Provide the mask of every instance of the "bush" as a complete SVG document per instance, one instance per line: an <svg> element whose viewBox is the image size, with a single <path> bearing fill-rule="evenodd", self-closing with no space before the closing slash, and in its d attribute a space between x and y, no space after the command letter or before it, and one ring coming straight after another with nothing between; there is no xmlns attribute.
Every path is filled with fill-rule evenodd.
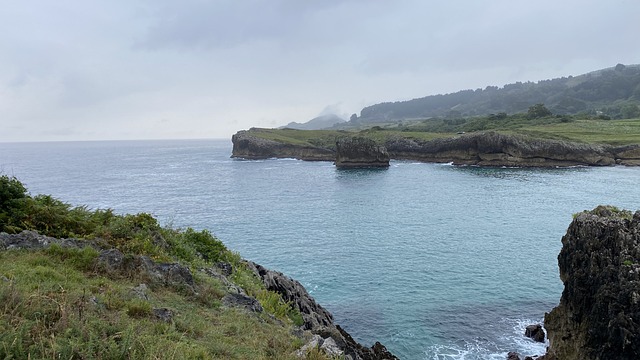
<svg viewBox="0 0 640 360"><path fill-rule="evenodd" d="M14 177L9 177L3 174L0 178L0 232L16 233L23 229L21 227L22 219L26 212L26 202L29 198L27 191L23 184Z"/></svg>

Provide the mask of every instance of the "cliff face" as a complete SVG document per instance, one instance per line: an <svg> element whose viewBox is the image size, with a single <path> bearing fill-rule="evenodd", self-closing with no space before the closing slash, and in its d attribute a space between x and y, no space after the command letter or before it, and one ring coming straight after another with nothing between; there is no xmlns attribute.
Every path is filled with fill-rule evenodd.
<svg viewBox="0 0 640 360"><path fill-rule="evenodd" d="M464 135L452 138L437 139L429 141L420 141L404 138L394 139L387 142L387 147L392 157L398 159L407 159L431 162L451 162L458 164L488 166L514 166L537 167L585 165L599 166L612 165L616 163L613 154L604 146L573 143L561 141L535 139L514 135L506 135L494 132L483 132Z"/></svg>
<svg viewBox="0 0 640 360"><path fill-rule="evenodd" d="M450 162L461 165L532 167L582 166L607 166L616 164L632 166L640 166L640 145L616 146L585 144L557 140L539 139L516 135L508 135L495 132L478 132L454 137L430 140L421 140L408 137L397 136L387 139L384 145L391 159L446 163ZM308 160L336 161L336 164L361 163L365 166L369 163L383 164L387 155L382 151L378 151L380 158L371 160L371 151L364 155L349 149L347 157L337 156L335 150L327 147L293 144L264 139L253 135L250 130L237 132L232 138L234 144L232 157L249 159L282 158L293 158Z"/></svg>
<svg viewBox="0 0 640 360"><path fill-rule="evenodd" d="M335 151L330 149L319 147L301 145L287 144L271 140L261 138L251 135L250 131L240 131L232 136L233 147L232 154L232 158L241 158L253 160L257 159L280 158L293 158L310 161L335 161Z"/></svg>
<svg viewBox="0 0 640 360"><path fill-rule="evenodd" d="M564 290L559 305L545 316L545 324L550 342L547 359L571 360L576 359L617 359L628 360L640 358L640 210L633 214L608 207L599 207L591 211L579 214L570 225L566 234L562 239L563 247L558 257L560 276L564 284Z"/></svg>
<svg viewBox="0 0 640 360"><path fill-rule="evenodd" d="M337 152L335 162L336 167L341 168L376 168L389 167L389 162L390 158L386 148L377 145L373 140L359 137L341 139L336 142Z"/></svg>

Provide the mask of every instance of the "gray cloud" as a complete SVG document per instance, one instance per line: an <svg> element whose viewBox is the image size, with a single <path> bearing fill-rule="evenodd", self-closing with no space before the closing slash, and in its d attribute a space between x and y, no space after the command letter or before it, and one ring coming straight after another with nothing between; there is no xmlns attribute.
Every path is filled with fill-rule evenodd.
<svg viewBox="0 0 640 360"><path fill-rule="evenodd" d="M56 1L34 0L5 3L0 14L0 64L0 141L180 137L227 137L241 128L301 122L328 111L349 114L375 102L400 100L469 88L577 74L621 63L640 63L640 49L635 46L640 29L638 1L550 1L498 0L487 2L468 0L429 2L414 0L385 1L381 0L319 1L279 0L234 0L208 1L141 0L128 2L63 0Z"/></svg>

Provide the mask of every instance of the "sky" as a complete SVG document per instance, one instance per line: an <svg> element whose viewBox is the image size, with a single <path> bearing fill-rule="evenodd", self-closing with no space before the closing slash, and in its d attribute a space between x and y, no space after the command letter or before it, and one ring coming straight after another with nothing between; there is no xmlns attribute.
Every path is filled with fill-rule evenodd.
<svg viewBox="0 0 640 360"><path fill-rule="evenodd" d="M0 142L37 141L229 138L236 131L253 127L277 127L293 121L304 122L322 114L335 113L346 118L370 105L468 89L576 75L618 64L640 64L640 1L634 0L393 0L107 0L0 0Z"/></svg>

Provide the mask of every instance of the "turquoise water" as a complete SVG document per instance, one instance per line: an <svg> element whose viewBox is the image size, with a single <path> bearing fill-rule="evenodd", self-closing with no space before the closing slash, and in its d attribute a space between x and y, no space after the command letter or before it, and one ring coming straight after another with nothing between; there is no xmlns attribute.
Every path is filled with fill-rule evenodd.
<svg viewBox="0 0 640 360"><path fill-rule="evenodd" d="M535 355L544 352L545 344L535 344L522 336L525 325L542 321L545 312L557 304L562 290L556 258L561 246L560 240L575 213L604 203L634 210L640 208L640 168L611 167L533 170L525 169L492 169L394 161L388 170L336 170L331 163L284 160L247 161L230 159L230 141L193 140L187 141L91 142L0 144L0 172L21 178L33 194L48 193L73 204L85 204L93 208L112 208L119 212L151 212L164 223L179 227L207 228L244 257L297 278L357 340L369 345L378 339L402 359L504 359L508 350Z"/></svg>

